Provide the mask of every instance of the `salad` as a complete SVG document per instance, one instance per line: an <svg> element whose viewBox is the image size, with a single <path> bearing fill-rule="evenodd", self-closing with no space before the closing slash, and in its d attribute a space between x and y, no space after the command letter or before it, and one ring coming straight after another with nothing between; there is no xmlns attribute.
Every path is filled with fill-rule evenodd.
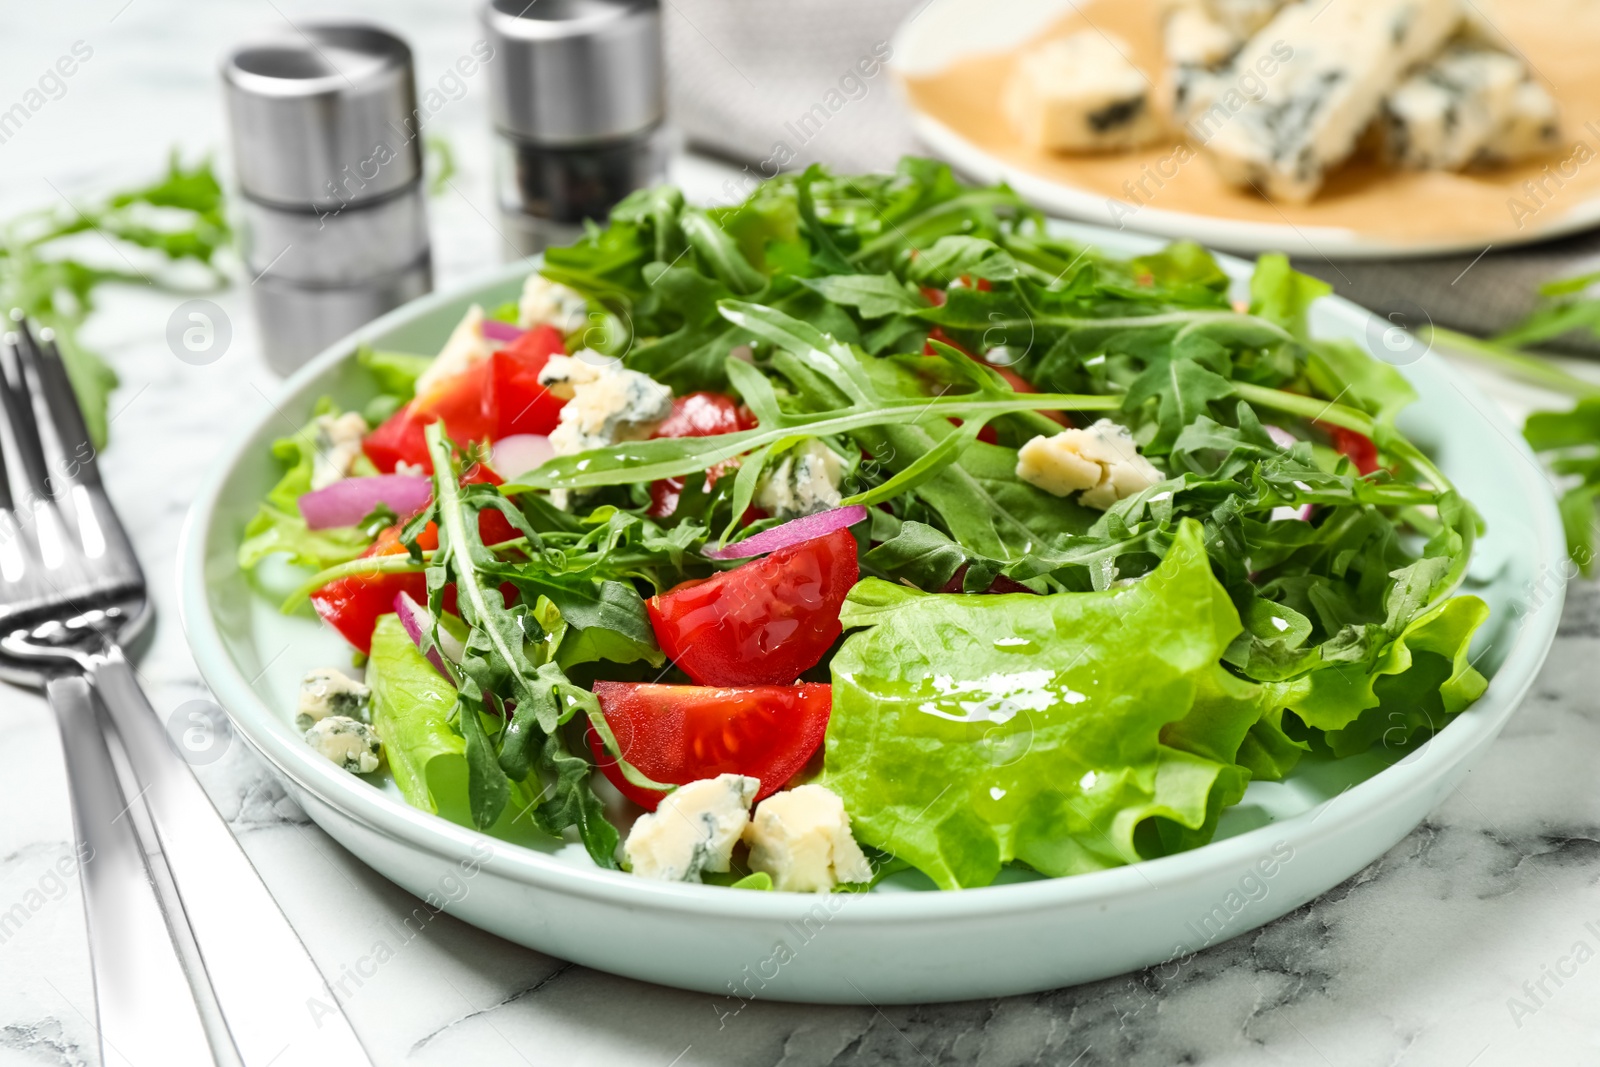
<svg viewBox="0 0 1600 1067"><path fill-rule="evenodd" d="M551 250L514 305L468 311L437 357L360 351L376 399L351 412L322 399L305 430L273 446L285 471L246 530L238 559L248 571L275 557L305 571L285 611L314 611L351 645L352 661L307 676L296 715L309 744L354 774L388 771L410 804L500 836L580 841L596 864L645 877L797 891L855 890L910 867L944 890L989 885L1010 868L1065 877L1203 845L1251 780L1282 780L1309 751L1339 757L1429 737L1485 691L1466 651L1488 608L1459 590L1481 519L1427 456L1395 427L1413 388L1355 344L1309 336L1307 309L1328 287L1264 255L1239 302L1213 256L1190 242L1127 260L1057 236L1009 189L967 187L934 161L907 158L892 175L837 176L818 168L765 183L737 207L697 209L670 187L637 192L573 246Z"/></svg>

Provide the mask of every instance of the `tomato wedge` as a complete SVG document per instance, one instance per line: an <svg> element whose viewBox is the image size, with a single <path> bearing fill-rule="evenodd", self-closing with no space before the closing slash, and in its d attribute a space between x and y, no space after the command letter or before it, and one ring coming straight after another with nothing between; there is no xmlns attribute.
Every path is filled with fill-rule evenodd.
<svg viewBox="0 0 1600 1067"><path fill-rule="evenodd" d="M466 370L445 380L427 394L415 398L365 437L362 448L380 472L391 473L401 461L432 471L423 431L428 424L443 419L452 439L461 444L498 439L515 434L548 434L556 427L563 402L538 384L537 376L551 356L565 352L562 334L551 326L540 326L524 332L516 341Z"/></svg>
<svg viewBox="0 0 1600 1067"><path fill-rule="evenodd" d="M754 416L733 397L720 393L704 391L692 393L674 400L672 412L653 434L653 438L675 438L712 436L754 428L757 424ZM666 518L675 511L685 483L682 477L655 480L651 485L651 504L648 514L654 518ZM728 461L707 473L713 482L727 470L737 466L737 461Z"/></svg>
<svg viewBox="0 0 1600 1067"><path fill-rule="evenodd" d="M789 683L818 662L841 633L838 611L860 574L855 540L847 528L791 546L708 579L686 583L647 601L647 609L660 647L697 683L708 686L740 686Z"/></svg>
<svg viewBox="0 0 1600 1067"><path fill-rule="evenodd" d="M426 580L421 571L348 576L329 582L312 594L311 601L319 615L355 647L364 653L369 653L374 629L380 616L394 611L394 600L398 593L405 592L422 604L427 600ZM399 539L400 526L393 526L383 531L374 543L362 553L362 558L402 554L407 550ZM437 537L431 527L417 539L425 551L437 546ZM454 610L453 597L447 595L446 609Z"/></svg>
<svg viewBox="0 0 1600 1067"><path fill-rule="evenodd" d="M824 739L831 707L831 686L824 684L723 688L600 681L592 687L625 759L646 776L661 783L679 785L725 773L742 774L760 779L758 801L777 791L804 767ZM655 810L664 794L629 784L591 726L588 741L602 772L624 795L648 810Z"/></svg>
<svg viewBox="0 0 1600 1067"><path fill-rule="evenodd" d="M328 583L312 594L311 600L318 614L359 650L368 653L378 617L393 611L396 593L405 592L421 603L427 603L426 578L420 571L348 576ZM479 531L485 544L493 544L520 536L501 513L480 512ZM362 558L406 553L399 536L402 523L382 531L372 545L361 554ZM501 484L502 479L482 464L477 464L462 476L463 484ZM430 522L417 538L419 547L426 552L438 548L437 528ZM448 612L456 612L456 595L453 587L446 587L443 605ZM501 586L507 603L511 603L516 594L515 587Z"/></svg>
<svg viewBox="0 0 1600 1067"><path fill-rule="evenodd" d="M1371 439L1356 431L1326 423L1318 422L1314 424L1329 434L1331 446L1338 452L1350 459L1360 475L1368 475L1379 469L1379 456L1377 447Z"/></svg>

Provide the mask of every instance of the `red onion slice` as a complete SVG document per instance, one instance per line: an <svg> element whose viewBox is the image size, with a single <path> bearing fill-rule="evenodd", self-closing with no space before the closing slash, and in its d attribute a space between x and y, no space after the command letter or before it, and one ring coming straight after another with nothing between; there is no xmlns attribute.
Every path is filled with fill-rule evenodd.
<svg viewBox="0 0 1600 1067"><path fill-rule="evenodd" d="M1300 441L1289 431L1272 424L1263 424L1263 428L1276 444L1285 449L1290 449Z"/></svg>
<svg viewBox="0 0 1600 1067"><path fill-rule="evenodd" d="M344 479L322 489L299 496L298 505L309 529L315 530L354 525L370 514L380 504L386 505L400 517L410 516L426 506L432 494L432 480L426 476L389 474Z"/></svg>
<svg viewBox="0 0 1600 1067"><path fill-rule="evenodd" d="M437 627L438 643L434 644L433 635L436 630L434 618L426 608L402 591L396 594L393 604L395 612L408 636L431 664L448 680L454 681L444 662L459 663L464 651L461 642L441 627Z"/></svg>
<svg viewBox="0 0 1600 1067"><path fill-rule="evenodd" d="M532 434L517 434L502 438L492 443L489 464L496 474L509 481L536 469L555 454L547 436Z"/></svg>
<svg viewBox="0 0 1600 1067"><path fill-rule="evenodd" d="M510 344L520 338L525 331L511 324L486 317L481 324L481 335L487 339Z"/></svg>
<svg viewBox="0 0 1600 1067"><path fill-rule="evenodd" d="M817 538L860 522L868 517L867 508L861 504L833 509L799 518L720 549L702 549L706 557L719 560L740 559L769 553Z"/></svg>

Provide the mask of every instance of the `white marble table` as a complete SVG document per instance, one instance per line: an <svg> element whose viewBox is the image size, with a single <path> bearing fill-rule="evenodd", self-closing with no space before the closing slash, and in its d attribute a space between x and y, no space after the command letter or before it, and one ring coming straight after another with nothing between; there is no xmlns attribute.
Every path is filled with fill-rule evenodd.
<svg viewBox="0 0 1600 1067"><path fill-rule="evenodd" d="M492 1063L630 1066L851 1064L1370 1064L1479 1065L1600 1063L1600 965L1587 962L1600 948L1600 797L1593 774L1600 730L1593 694L1600 688L1600 587L1573 586L1559 640L1534 694L1483 763L1428 822L1358 877L1267 928L1213 948L1171 983L1147 973L1046 994L964 1004L889 1009L756 1004L723 1021L718 999L621 980L518 948L442 915L361 984L346 1008L378 1065ZM81 0L30 7L0 32L0 111L76 40L88 42L93 58L0 149L0 215L108 188L156 170L170 144L198 154L223 144L213 65L222 46L258 28L328 13L310 0ZM193 491L219 444L275 385L257 354L244 291L217 296L237 326L234 346L218 363L196 368L173 358L162 335L177 298L130 290L110 293L87 338L111 354L123 378L105 471L149 573L162 616L143 670L158 709L205 695L175 619L173 561L176 538ZM79 886L52 873L70 850L71 831L55 727L39 699L0 688L0 915L23 903L27 920L0 930L0 1066L97 1062ZM412 899L355 861L310 824L244 745L235 743L202 777L325 973L335 980L370 951L380 929L412 909ZM481 82L434 118L462 163L457 189L432 205L439 280L445 286L500 259L502 242L491 223ZM344 0L339 10L386 20L410 37L425 85L477 36L463 2ZM711 164L687 162L679 177L714 198L723 178ZM1526 398L1496 385L1513 407Z"/></svg>

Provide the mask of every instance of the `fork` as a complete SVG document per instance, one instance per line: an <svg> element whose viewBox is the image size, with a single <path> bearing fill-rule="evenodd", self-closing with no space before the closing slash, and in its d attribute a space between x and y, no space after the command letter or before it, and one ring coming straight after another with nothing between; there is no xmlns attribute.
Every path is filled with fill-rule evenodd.
<svg viewBox="0 0 1600 1067"><path fill-rule="evenodd" d="M12 311L13 330L0 339L0 679L44 690L58 720L74 810L104 1063L148 1067L195 1064L338 1064L343 1067L371 1064L333 994L144 694L124 648L146 631L153 613L141 569L101 482L97 457L59 353L48 330L35 334L19 312Z"/></svg>

